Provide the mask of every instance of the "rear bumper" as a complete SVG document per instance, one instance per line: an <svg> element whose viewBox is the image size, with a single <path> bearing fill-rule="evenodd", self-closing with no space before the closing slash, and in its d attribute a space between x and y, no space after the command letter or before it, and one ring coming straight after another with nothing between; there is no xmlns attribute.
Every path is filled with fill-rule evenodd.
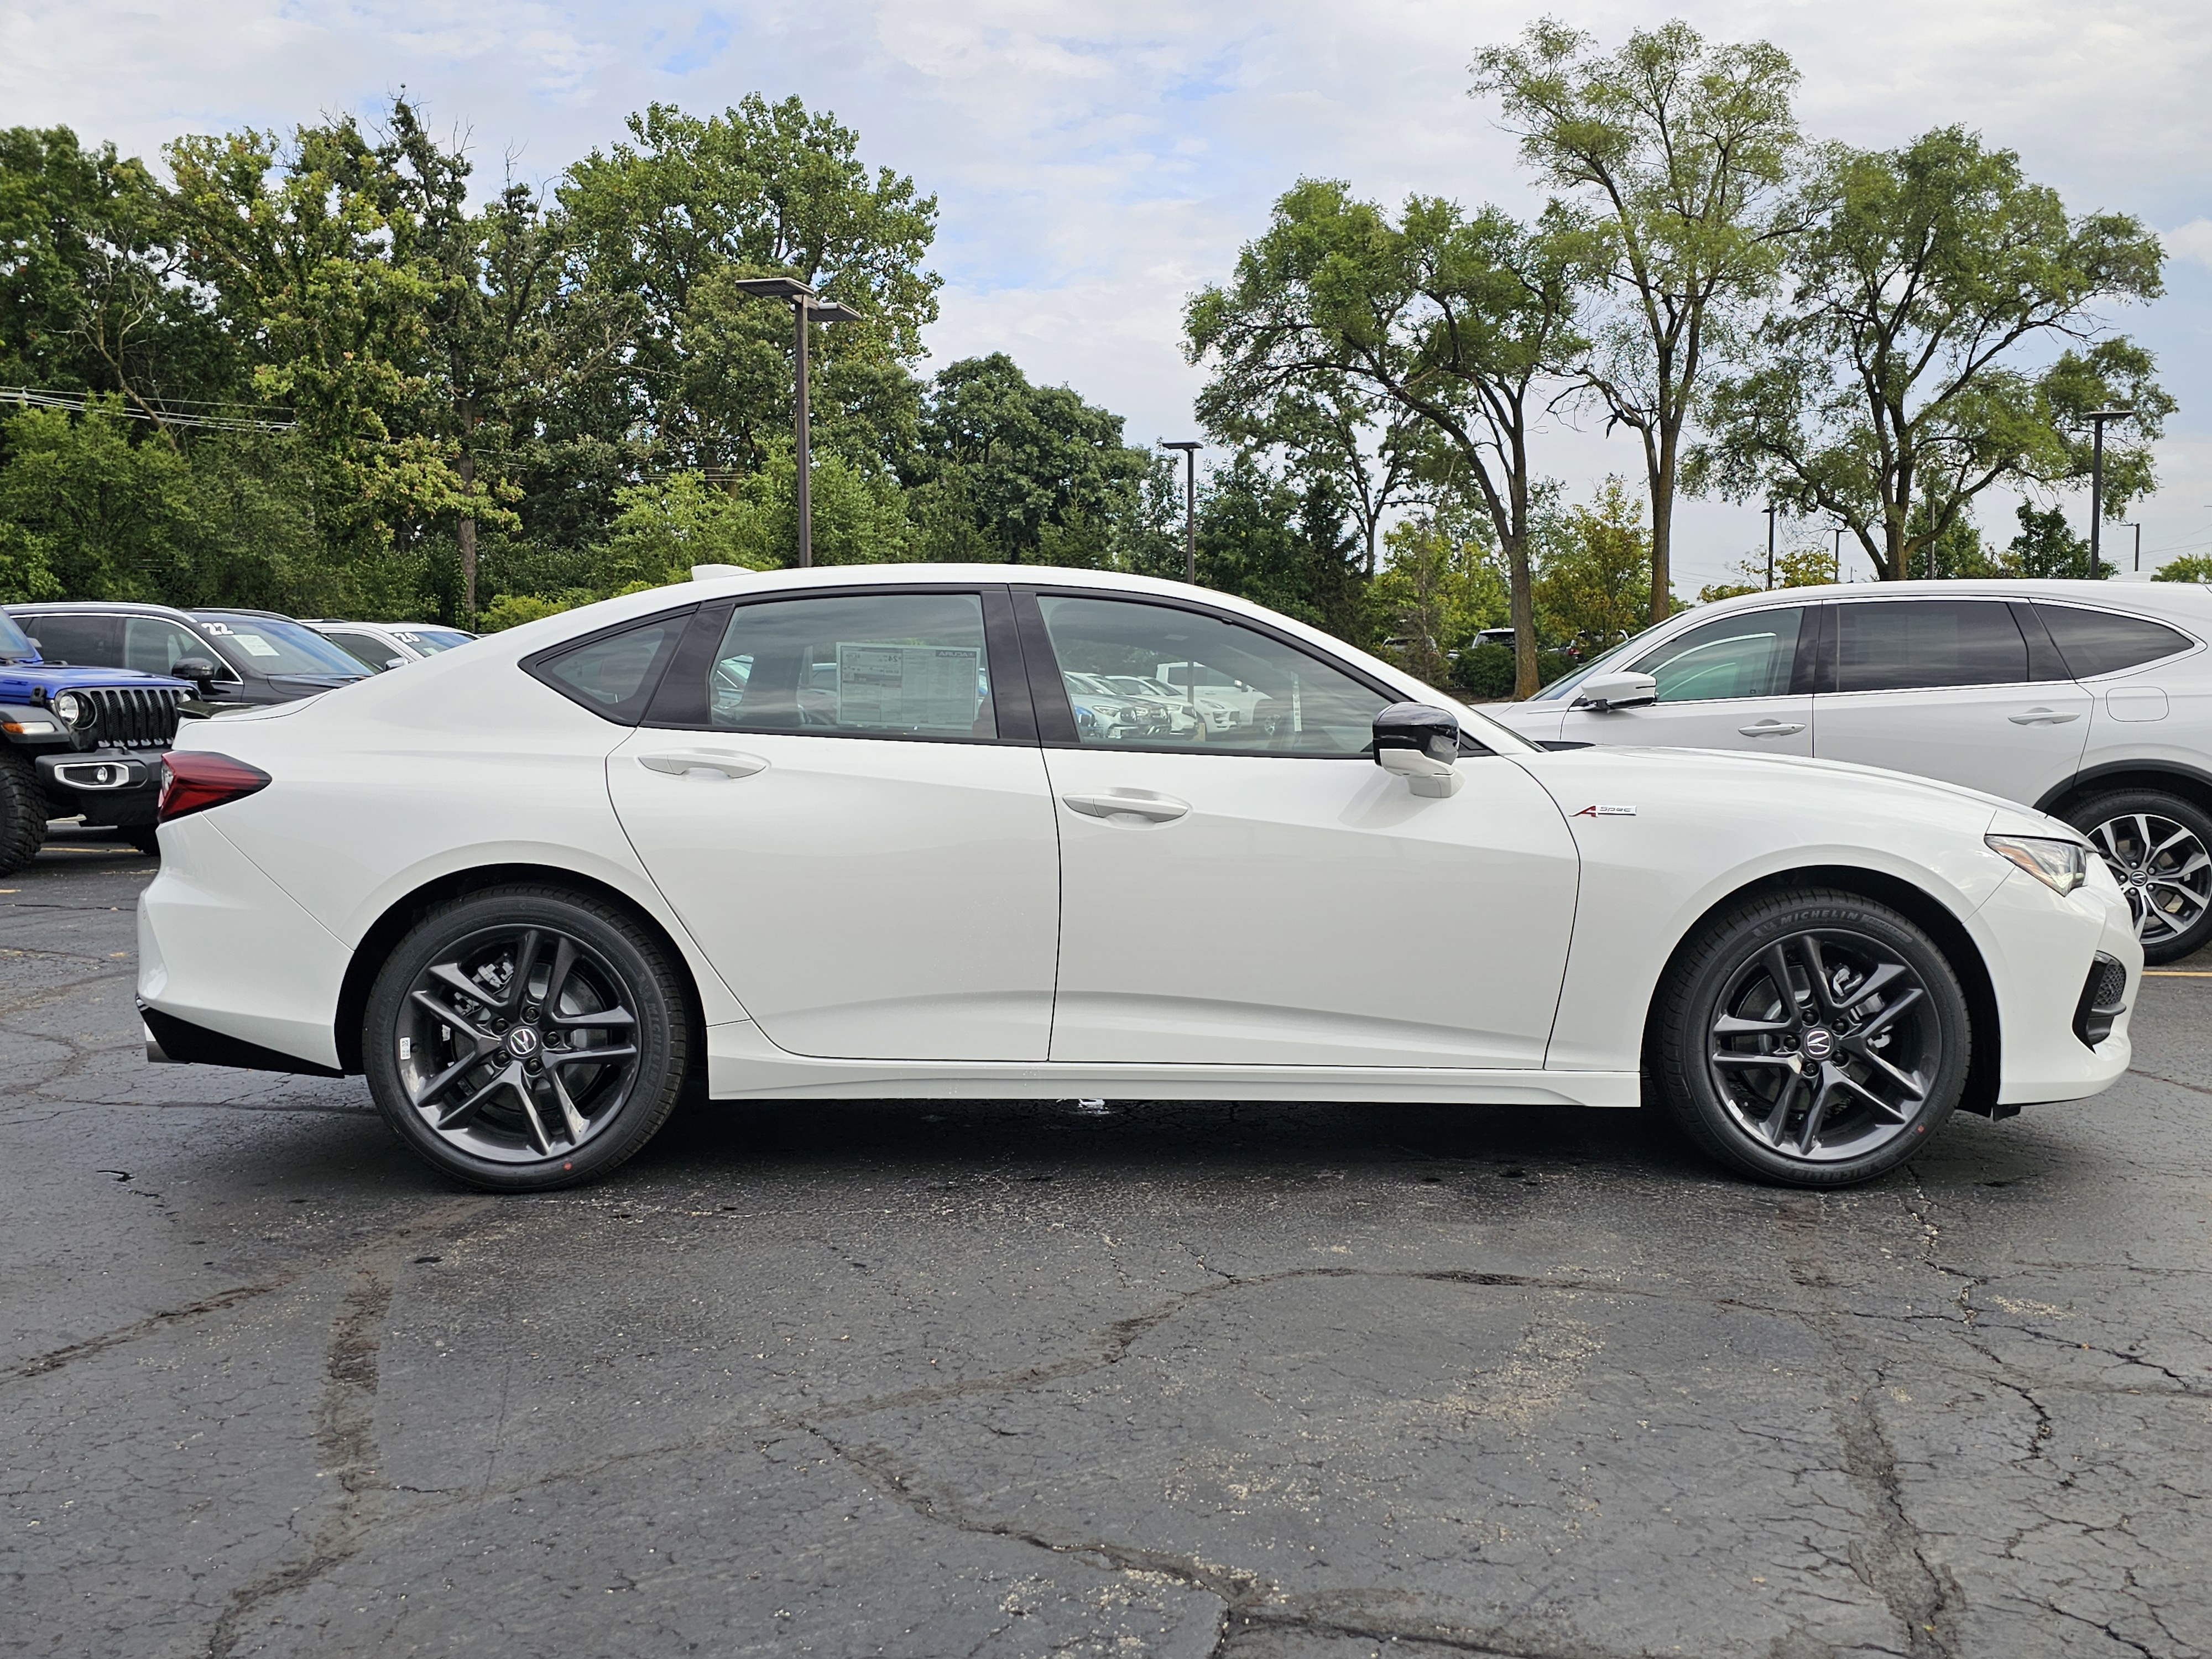
<svg viewBox="0 0 2212 1659"><path fill-rule="evenodd" d="M161 772L161 751L105 748L46 753L36 757L37 771L58 817L82 814L92 822L120 825L151 824L155 822Z"/></svg>

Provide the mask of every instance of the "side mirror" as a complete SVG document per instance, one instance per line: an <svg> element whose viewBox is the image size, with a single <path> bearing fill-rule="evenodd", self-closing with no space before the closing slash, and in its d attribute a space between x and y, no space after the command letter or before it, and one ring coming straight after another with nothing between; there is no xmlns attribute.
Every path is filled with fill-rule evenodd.
<svg viewBox="0 0 2212 1659"><path fill-rule="evenodd" d="M202 697L212 696L218 669L215 662L207 658L195 656L179 659L172 666L172 674L194 682Z"/></svg>
<svg viewBox="0 0 2212 1659"><path fill-rule="evenodd" d="M1648 673L1617 672L1593 677L1579 688L1572 706L1603 711L1656 702L1656 678Z"/></svg>
<svg viewBox="0 0 2212 1659"><path fill-rule="evenodd" d="M380 672L386 672L406 665L408 659L395 656L386 659Z"/></svg>
<svg viewBox="0 0 2212 1659"><path fill-rule="evenodd" d="M1376 714L1372 727L1374 759L1385 770L1407 777L1413 794L1431 798L1448 798L1456 793L1465 781L1456 764L1460 746L1460 726L1455 716L1440 707L1409 702L1389 705Z"/></svg>

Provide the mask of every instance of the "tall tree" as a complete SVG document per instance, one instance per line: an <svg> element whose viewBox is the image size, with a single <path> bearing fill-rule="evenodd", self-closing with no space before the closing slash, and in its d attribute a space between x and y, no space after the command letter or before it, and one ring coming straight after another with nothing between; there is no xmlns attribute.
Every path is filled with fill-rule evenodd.
<svg viewBox="0 0 2212 1659"><path fill-rule="evenodd" d="M1724 348L1739 310L1768 289L1790 222L1780 194L1797 136L1790 100L1799 76L1787 55L1769 43L1711 45L1680 21L1633 33L1616 53L1600 53L1593 38L1548 19L1530 27L1517 44L1484 49L1472 64L1476 95L1497 94L1530 167L1584 211L1595 267L1612 303L1597 324L1583 374L1614 424L1635 430L1642 443L1652 512L1650 620L1663 620L1672 608L1670 532L1685 431L1717 348Z"/></svg>
<svg viewBox="0 0 2212 1659"><path fill-rule="evenodd" d="M2050 486L2087 476L2091 458L2086 414L2093 409L2131 405L2134 420L2111 431L2106 459L2106 511L2117 520L2152 481L2150 444L2174 403L2154 381L2151 354L2121 337L2099 337L2100 304L2153 299L2162 291L2159 240L2131 216L2100 212L2070 218L2056 191L2026 179L2015 152L1985 149L1976 135L1949 126L1888 153L1831 146L1800 198L1806 228L1791 252L1790 301L1762 325L1749 371L1717 385L1708 421L1712 434L1694 456L1694 478L1739 498L1764 492L1799 514L1828 514L1850 527L1880 575L1893 580L1927 571L1922 550L1943 542L1986 489ZM2063 343L2064 349L2039 368L2034 357Z"/></svg>
<svg viewBox="0 0 2212 1659"><path fill-rule="evenodd" d="M1540 386L1585 345L1574 326L1574 239L1562 234L1555 214L1532 229L1492 207L1470 216L1443 199L1412 198L1396 225L1377 206L1352 199L1345 183L1305 179L1278 200L1268 231L1241 251L1233 283L1202 290L1186 310L1187 355L1218 364L1208 397L1214 409L1263 410L1289 394L1350 384L1419 421L1435 450L1437 483L1477 500L1489 518L1510 570L1518 696L1538 690L1529 553L1533 486L1528 441L1543 409Z"/></svg>

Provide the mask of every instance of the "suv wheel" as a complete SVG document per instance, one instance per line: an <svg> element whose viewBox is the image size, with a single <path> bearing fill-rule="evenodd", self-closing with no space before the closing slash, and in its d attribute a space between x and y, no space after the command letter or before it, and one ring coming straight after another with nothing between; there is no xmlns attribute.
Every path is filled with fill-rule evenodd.
<svg viewBox="0 0 2212 1659"><path fill-rule="evenodd" d="M657 942L620 909L556 888L496 888L433 911L404 938L379 973L364 1011L364 1063L374 1098L387 1121L410 1148L446 1175L478 1188L520 1193L571 1185L607 1174L638 1151L667 1120L684 1078L691 1037L681 984Z"/></svg>
<svg viewBox="0 0 2212 1659"><path fill-rule="evenodd" d="M2187 799L2159 791L2143 790L2108 794L2081 803L2065 816L2090 839L2127 895L2147 962L2161 964L2187 956L2212 942L2212 817Z"/></svg>
<svg viewBox="0 0 2212 1659"><path fill-rule="evenodd" d="M45 841L47 818L47 801L34 769L12 750L0 746L0 877L11 875L32 863Z"/></svg>
<svg viewBox="0 0 2212 1659"><path fill-rule="evenodd" d="M1707 1154L1755 1176L1799 1187L1834 1188L1874 1178L1904 1163L1951 1114L1966 1085L1972 1040L1966 1001L1948 959L1925 933L1901 914L1855 894L1800 889L1759 896L1717 917L1677 956L1659 1000L1659 1047L1663 1097L1683 1129Z"/></svg>

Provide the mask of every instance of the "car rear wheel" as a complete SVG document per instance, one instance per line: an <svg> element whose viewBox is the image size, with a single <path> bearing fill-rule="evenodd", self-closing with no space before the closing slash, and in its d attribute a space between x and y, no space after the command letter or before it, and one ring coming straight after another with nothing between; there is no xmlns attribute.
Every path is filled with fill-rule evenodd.
<svg viewBox="0 0 2212 1659"><path fill-rule="evenodd" d="M0 746L0 878L10 875L30 865L46 839L47 803L35 771L13 750Z"/></svg>
<svg viewBox="0 0 2212 1659"><path fill-rule="evenodd" d="M1802 1187L1835 1188L1876 1177L1908 1159L1956 1107L1967 1076L1972 1040L1968 1009L1955 973L1935 941L1902 914L1852 893L1800 889L1762 896L1716 917L1677 957L1662 994L1659 1030L1662 1096L1689 1139L1717 1160L1770 1181Z"/></svg>
<svg viewBox="0 0 2212 1659"><path fill-rule="evenodd" d="M2212 817L2187 799L2159 791L2145 790L2112 793L2087 801L2067 813L2068 818L2087 836L2127 895L2147 962L2161 964L2189 955L2212 942Z"/></svg>
<svg viewBox="0 0 2212 1659"><path fill-rule="evenodd" d="M401 1139L434 1167L463 1182L491 1191L534 1191L569 1185L605 1176L639 1150L668 1118L684 1077L691 1037L679 981L659 945L623 912L595 900L548 887L505 887L458 901L429 915L406 936L381 969L368 997L363 1034L365 1067L376 1103Z"/></svg>

